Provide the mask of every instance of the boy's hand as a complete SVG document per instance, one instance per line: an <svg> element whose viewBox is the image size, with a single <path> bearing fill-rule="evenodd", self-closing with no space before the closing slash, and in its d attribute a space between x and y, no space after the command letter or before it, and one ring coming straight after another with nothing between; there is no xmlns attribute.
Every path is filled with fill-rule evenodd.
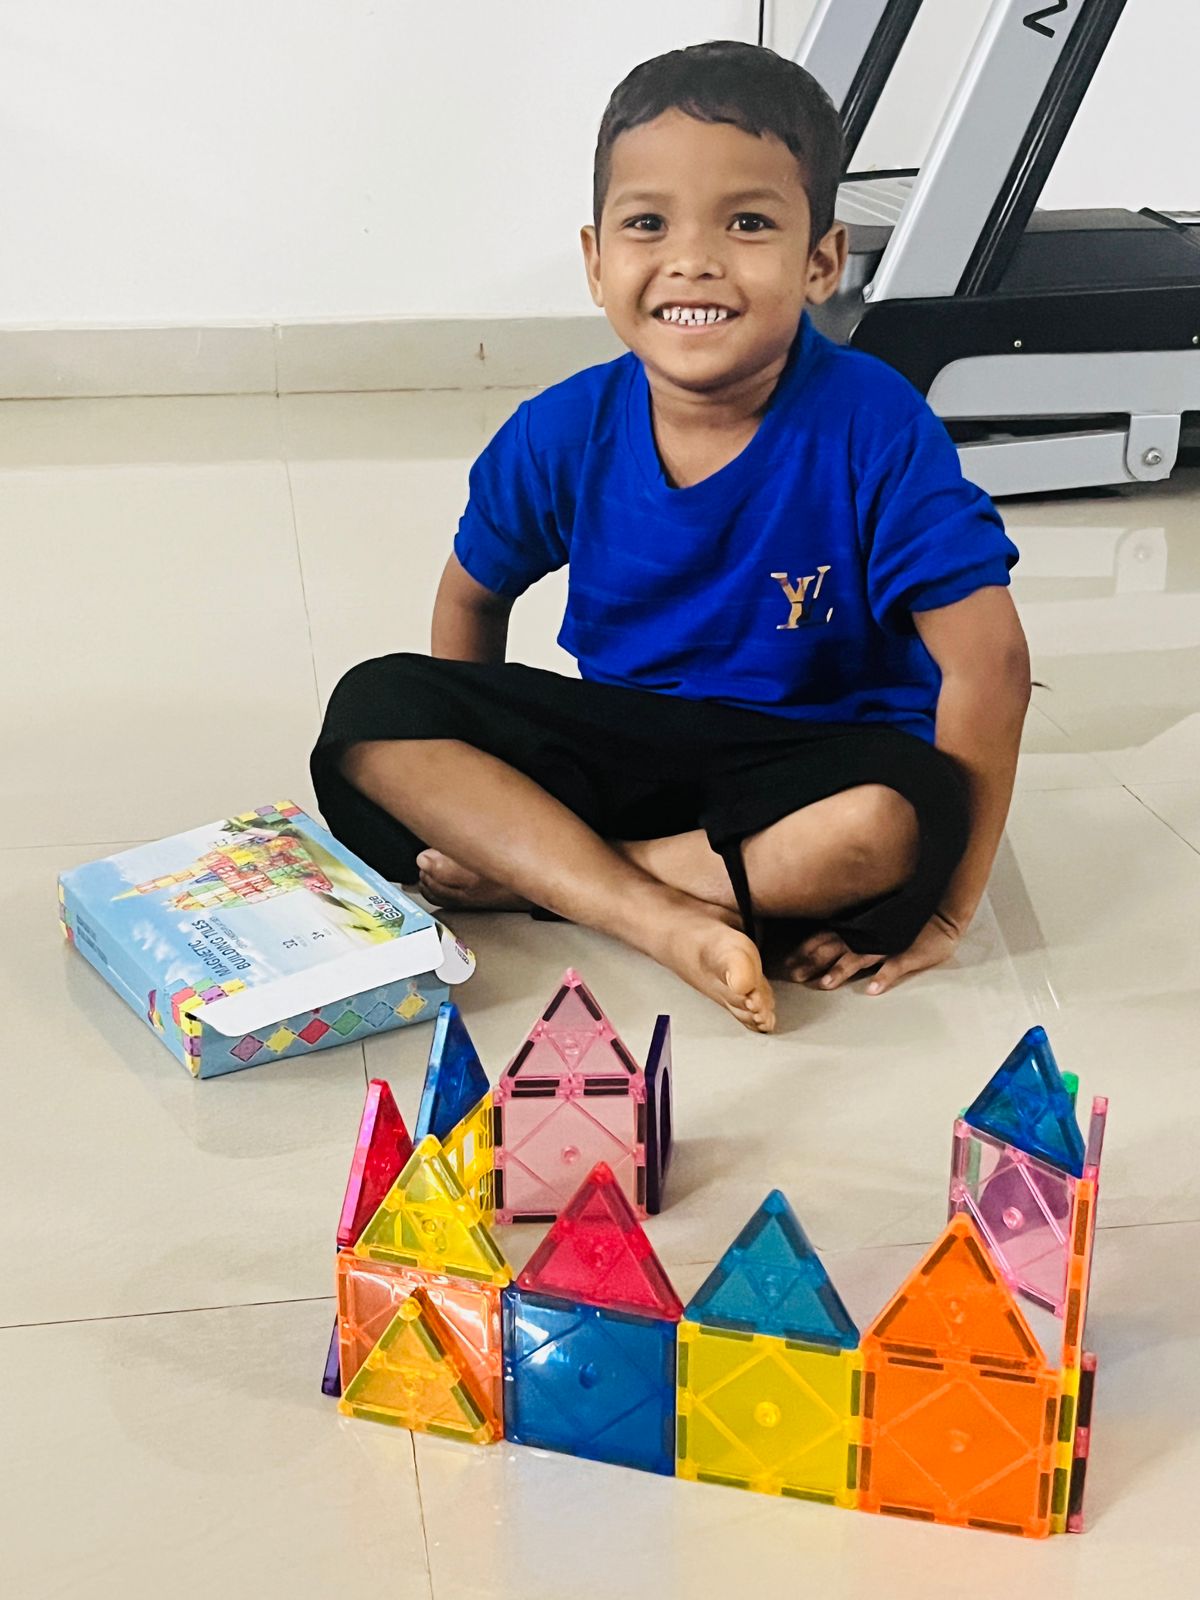
<svg viewBox="0 0 1200 1600"><path fill-rule="evenodd" d="M941 964L953 954L961 935L961 931L940 913L935 913L906 951L889 958L876 954L858 954L850 950L839 936L830 931L816 934L804 941L785 964L786 975L794 982L806 983L826 991L835 989L869 968L879 968L867 986L867 992L873 995L885 992L902 978Z"/></svg>

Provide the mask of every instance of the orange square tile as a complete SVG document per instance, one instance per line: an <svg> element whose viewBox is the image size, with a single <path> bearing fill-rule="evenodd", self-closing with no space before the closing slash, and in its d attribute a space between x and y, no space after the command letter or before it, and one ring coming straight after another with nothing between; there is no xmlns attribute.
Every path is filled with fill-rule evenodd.
<svg viewBox="0 0 1200 1600"><path fill-rule="evenodd" d="M341 1379L344 1392L413 1290L422 1287L453 1341L455 1353L473 1381L476 1392L486 1404L497 1436L503 1432L501 1290L497 1285L457 1279L391 1263L366 1260L344 1250L337 1259L337 1288Z"/></svg>
<svg viewBox="0 0 1200 1600"><path fill-rule="evenodd" d="M1039 1537L1049 1534L1055 1443L1058 1431L1059 1388L1056 1375L1045 1369L1030 1371L997 1370L968 1362L944 1362L889 1356L868 1352L863 1394L863 1441L858 1484L861 1509L918 1519Z"/></svg>

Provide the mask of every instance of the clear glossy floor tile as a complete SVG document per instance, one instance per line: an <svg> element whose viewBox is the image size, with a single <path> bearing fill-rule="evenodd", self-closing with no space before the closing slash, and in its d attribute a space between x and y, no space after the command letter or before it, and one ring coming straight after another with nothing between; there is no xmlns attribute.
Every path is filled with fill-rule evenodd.
<svg viewBox="0 0 1200 1600"><path fill-rule="evenodd" d="M1200 781L1154 784L1130 784L1130 791L1150 810L1194 849L1200 851Z"/></svg>
<svg viewBox="0 0 1200 1600"><path fill-rule="evenodd" d="M686 1594L690 1600L721 1600L750 1586L764 1600L795 1596L799 1573L805 1589L855 1600L885 1593L895 1599L950 1600L963 1594L966 1571L971 1594L998 1600L1021 1584L1037 1592L1122 1600L1141 1586L1171 1600L1189 1595L1200 1539L1189 1513L1191 1484L1200 1468L1200 1346L1187 1298L1164 1290L1200 1243L1200 1225L1105 1231L1098 1242L1089 1344L1101 1357L1089 1482L1089 1533L1039 1542L970 1533L652 1476L505 1444L471 1453L419 1436L416 1451L434 1594L440 1599L604 1600L615 1591L634 1600ZM852 1313L865 1321L878 1310L921 1256L919 1247L831 1255L827 1264ZM470 1538L464 1535L462 1507L472 1507Z"/></svg>
<svg viewBox="0 0 1200 1600"><path fill-rule="evenodd" d="M1039 708L1070 736L1074 750L1090 754L1123 782L1189 781L1200 759L1200 559L1195 532L1200 471L1184 467L1167 483L1130 492L1003 506L1006 522L1023 555L1014 578L1014 591L1033 652L1035 677L1047 686L1038 696Z"/></svg>
<svg viewBox="0 0 1200 1600"><path fill-rule="evenodd" d="M1008 820L1007 841L993 874L990 893L1009 950L1042 967L1059 1003L1193 988L1200 979L1200 948L1185 909L1200 898L1200 859L1182 838L1124 788L1018 793Z"/></svg>
<svg viewBox="0 0 1200 1600"><path fill-rule="evenodd" d="M169 1594L180 1600L261 1595L323 1600L342 1592L430 1597L411 1438L402 1430L347 1422L318 1388L334 1303L324 1300L0 1331L0 1402L8 1444L0 1454L0 1513L5 1591L24 1600L139 1600ZM65 1272L82 1254L62 1240Z"/></svg>
<svg viewBox="0 0 1200 1600"><path fill-rule="evenodd" d="M469 466L522 397L519 391L468 393L284 397L281 406L318 681L323 702L342 673L359 661L394 651L428 651L432 600L467 498ZM573 674L574 663L554 642L565 602L566 572L541 582L515 605L510 632L509 658Z"/></svg>
<svg viewBox="0 0 1200 1600"><path fill-rule="evenodd" d="M1040 695L1035 691L1034 702L1029 706L1024 725L1016 781L1017 789L1044 790L1119 786L1119 780L1093 756L1074 747L1069 736L1039 708Z"/></svg>
<svg viewBox="0 0 1200 1600"><path fill-rule="evenodd" d="M5 1023L4 1114L0 1121L0 1169L5 1200L0 1212L0 1326L330 1293L336 1221L364 1095L363 1056L354 1044L205 1081L195 1081L80 955L63 943L56 920L56 873L91 853L63 846L0 852L5 904L0 926L0 980Z"/></svg>
<svg viewBox="0 0 1200 1600"><path fill-rule="evenodd" d="M0 719L5 760L0 789L0 841L6 845L156 836L279 797L310 802L305 759L316 727L316 692L291 504L274 400L242 399L62 402L7 406L0 462L0 524L21 534L5 543L5 591L22 603L9 606L0 643L0 664L7 688Z"/></svg>

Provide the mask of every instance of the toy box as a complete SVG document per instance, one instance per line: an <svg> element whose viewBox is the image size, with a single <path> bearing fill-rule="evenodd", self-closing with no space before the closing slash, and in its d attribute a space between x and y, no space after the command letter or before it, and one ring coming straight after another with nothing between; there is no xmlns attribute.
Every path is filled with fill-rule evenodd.
<svg viewBox="0 0 1200 1600"><path fill-rule="evenodd" d="M453 984L471 975L474 958L435 919L339 844L327 831L290 802L280 802L67 871L58 880L63 933L196 1077L211 1077L434 1018Z"/></svg>

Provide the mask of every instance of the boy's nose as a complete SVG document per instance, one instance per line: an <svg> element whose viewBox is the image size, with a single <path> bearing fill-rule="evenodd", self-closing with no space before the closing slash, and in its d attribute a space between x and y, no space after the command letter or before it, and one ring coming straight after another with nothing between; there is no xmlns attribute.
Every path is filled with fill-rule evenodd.
<svg viewBox="0 0 1200 1600"><path fill-rule="evenodd" d="M723 265L713 240L708 235L693 232L689 234L677 233L673 241L675 247L668 263L668 274L692 278L708 278L723 275Z"/></svg>

